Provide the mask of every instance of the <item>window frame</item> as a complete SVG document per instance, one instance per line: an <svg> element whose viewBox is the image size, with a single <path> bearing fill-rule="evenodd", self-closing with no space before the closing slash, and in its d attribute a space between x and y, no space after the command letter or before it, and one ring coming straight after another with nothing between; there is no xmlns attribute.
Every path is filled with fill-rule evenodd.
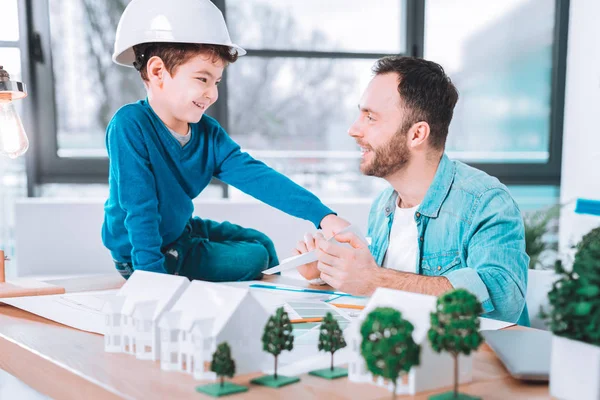
<svg viewBox="0 0 600 400"><path fill-rule="evenodd" d="M108 183L108 158L59 157L58 152L56 111L50 35L49 0L19 0L21 62L23 79L30 89L29 99L24 108L26 129L32 143L26 162L28 186L28 196L35 196L37 185L51 183ZM568 25L569 1L555 0L555 22L553 52L553 67L551 87L551 109L549 159L546 163L517 163L511 164L473 163L469 164L499 178L505 184L560 185L563 132L563 119ZM425 2L420 0L406 0L407 23L406 28L406 55L423 57L425 21ZM307 58L332 58L375 59L390 54L349 52L257 49L249 48L246 56L268 57ZM209 114L215 117L226 130L228 129L227 74L226 70L220 88L220 100L209 110ZM211 183L221 185L224 199L229 196L228 185L214 179ZM212 0L223 13L226 19L226 0Z"/></svg>

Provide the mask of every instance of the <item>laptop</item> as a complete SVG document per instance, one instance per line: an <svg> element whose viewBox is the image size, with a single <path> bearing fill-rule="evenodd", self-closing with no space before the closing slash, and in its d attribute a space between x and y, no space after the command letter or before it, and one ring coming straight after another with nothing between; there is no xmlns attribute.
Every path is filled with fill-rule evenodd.
<svg viewBox="0 0 600 400"><path fill-rule="evenodd" d="M485 330L481 332L486 342L502 362L513 377L523 380L536 381L548 381L549 377L551 358L552 335L549 331L535 330Z"/></svg>

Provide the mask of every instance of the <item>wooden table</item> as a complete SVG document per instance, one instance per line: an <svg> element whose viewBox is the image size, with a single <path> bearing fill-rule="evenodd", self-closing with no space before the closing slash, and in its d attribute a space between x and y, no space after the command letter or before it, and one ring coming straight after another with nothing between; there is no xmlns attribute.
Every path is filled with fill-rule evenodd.
<svg viewBox="0 0 600 400"><path fill-rule="evenodd" d="M4 304L0 304L0 367L36 390L55 399L118 399L208 399L212 398L195 392L195 387L203 382L193 380L191 375L178 372L167 372L160 369L159 362L141 361L132 356L124 354L105 353L103 336L71 328ZM550 399L548 384L534 384L521 382L512 378L486 344L475 355L473 368L474 382L460 386L461 392L480 396L486 399ZM345 378L329 381L303 374L301 382L279 389L274 389L252 385L248 392L226 398L261 399L390 399L390 391L372 385L351 383ZM98 289L98 279L93 286L86 280L76 279L53 283L63 284L68 292ZM234 383L249 385L249 380L261 374L257 373L233 378ZM438 390L411 397L397 396L401 398L427 399L430 394L446 391ZM290 283L288 278L274 277L268 280L280 283ZM122 278L112 279L114 288L122 284ZM106 288L107 280L101 285Z"/></svg>

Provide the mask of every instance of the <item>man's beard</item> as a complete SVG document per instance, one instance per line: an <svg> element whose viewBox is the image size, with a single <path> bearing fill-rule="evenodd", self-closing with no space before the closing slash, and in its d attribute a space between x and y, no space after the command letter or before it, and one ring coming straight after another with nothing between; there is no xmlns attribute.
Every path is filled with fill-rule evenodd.
<svg viewBox="0 0 600 400"><path fill-rule="evenodd" d="M372 149L372 159L370 163L361 165L360 169L364 175L384 178L397 172L403 168L408 162L410 158L410 154L406 142L406 136L407 130L400 128L385 144L380 146L376 149Z"/></svg>

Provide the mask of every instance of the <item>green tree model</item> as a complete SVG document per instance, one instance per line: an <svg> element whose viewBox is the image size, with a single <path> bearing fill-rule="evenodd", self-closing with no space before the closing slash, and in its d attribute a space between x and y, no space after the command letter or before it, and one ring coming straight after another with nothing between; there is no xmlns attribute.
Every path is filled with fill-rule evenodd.
<svg viewBox="0 0 600 400"><path fill-rule="evenodd" d="M291 351L293 348L294 337L292 333L292 326L287 312L285 312L283 306L277 309L275 314L270 317L265 327L263 337L262 335L263 350L273 355L275 359L274 370L274 379L278 379L277 370L277 363L279 354L285 350Z"/></svg>
<svg viewBox="0 0 600 400"><path fill-rule="evenodd" d="M220 380L220 385L222 389L224 386L224 377L229 377L230 378L234 376L236 367L234 361L231 356L231 351L230 347L227 342L222 342L224 343L219 344L216 351L213 353L211 365L210 367L211 371L216 373Z"/></svg>
<svg viewBox="0 0 600 400"><path fill-rule="evenodd" d="M331 363L330 370L334 371L334 353L338 350L343 348L347 345L344 339L342 330L341 330L337 320L333 316L329 311L324 318L320 327L320 331L318 347L319 351L331 352Z"/></svg>
<svg viewBox="0 0 600 400"><path fill-rule="evenodd" d="M419 365L420 346L415 343L412 337L413 325L408 321L403 319L400 312L392 308L377 308L368 314L360 329L362 338L361 347L361 354L364 358L368 369L373 375L380 376L393 382L394 387L393 398L395 398L398 377L402 373L408 373L413 366Z"/></svg>
<svg viewBox="0 0 600 400"><path fill-rule="evenodd" d="M472 351L476 350L483 341L483 338L479 332L479 321L478 316L482 311L482 307L476 296L463 289L456 289L445 294L438 298L436 312L431 313L431 327L428 333L428 337L434 351L439 352L445 351L450 353L454 359L454 384L453 397L458 399L458 358L459 354L469 355Z"/></svg>

